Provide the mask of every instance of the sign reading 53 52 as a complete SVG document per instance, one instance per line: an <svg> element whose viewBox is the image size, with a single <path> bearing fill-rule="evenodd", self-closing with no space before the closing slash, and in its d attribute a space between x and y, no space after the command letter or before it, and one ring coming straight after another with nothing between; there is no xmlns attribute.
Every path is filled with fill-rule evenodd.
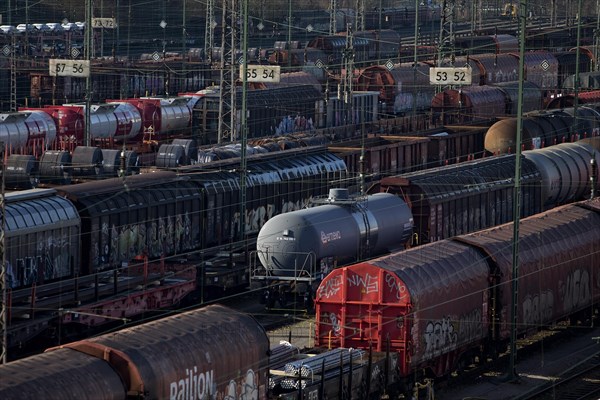
<svg viewBox="0 0 600 400"><path fill-rule="evenodd" d="M246 65L246 78L247 82L263 82L280 83L280 66L251 65ZM240 67L240 76L243 76L243 64Z"/></svg>
<svg viewBox="0 0 600 400"><path fill-rule="evenodd" d="M88 77L90 73L90 62L87 60L73 60L49 59L49 76L61 76L84 77Z"/></svg>
<svg viewBox="0 0 600 400"><path fill-rule="evenodd" d="M471 67L431 67L430 70L430 84L449 85L471 85Z"/></svg>

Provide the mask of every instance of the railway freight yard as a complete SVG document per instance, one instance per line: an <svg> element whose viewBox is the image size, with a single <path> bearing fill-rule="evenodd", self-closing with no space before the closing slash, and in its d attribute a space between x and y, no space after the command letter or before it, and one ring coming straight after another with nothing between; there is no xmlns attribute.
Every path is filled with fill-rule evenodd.
<svg viewBox="0 0 600 400"><path fill-rule="evenodd" d="M522 399L600 399L600 197L600 11L595 1L518 2L369 0L300 2L295 0L127 0L43 1L10 0L0 6L0 292L0 399L218 399L237 400Z"/></svg>

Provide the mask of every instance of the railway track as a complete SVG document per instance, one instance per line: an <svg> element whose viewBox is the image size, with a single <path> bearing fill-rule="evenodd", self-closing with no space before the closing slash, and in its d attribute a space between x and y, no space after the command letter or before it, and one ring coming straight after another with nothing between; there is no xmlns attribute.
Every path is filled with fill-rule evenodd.
<svg viewBox="0 0 600 400"><path fill-rule="evenodd" d="M532 20L527 23L527 29L533 31L543 31L550 28L560 29L566 27L566 24L554 25L548 20ZM504 29L511 24L517 29L517 23L512 20L502 19L492 19L485 22L485 32L493 32L495 29L500 30ZM473 30L471 24L463 23L456 24L454 35L457 38L483 34L477 30ZM438 33L436 31L432 36L431 31L422 31L420 36L417 39L417 45L435 45L439 39ZM409 47L415 45L415 39L414 35L402 36L401 43L401 47Z"/></svg>
<svg viewBox="0 0 600 400"><path fill-rule="evenodd" d="M600 395L600 351L597 352L571 368L565 371L564 374L552 380L538 389L517 398L516 400L549 400L553 399L572 400L591 400L598 399Z"/></svg>
<svg viewBox="0 0 600 400"><path fill-rule="evenodd" d="M493 400L515 400L598 399L600 394L600 362L599 347L596 340L598 328L564 327L559 326L554 329L541 331L535 335L525 340L518 340L517 344L518 352L516 370L516 376L512 378L508 376L510 353L502 354L497 359L478 366L472 365L458 375L436 385L435 394L446 400L482 399Z"/></svg>

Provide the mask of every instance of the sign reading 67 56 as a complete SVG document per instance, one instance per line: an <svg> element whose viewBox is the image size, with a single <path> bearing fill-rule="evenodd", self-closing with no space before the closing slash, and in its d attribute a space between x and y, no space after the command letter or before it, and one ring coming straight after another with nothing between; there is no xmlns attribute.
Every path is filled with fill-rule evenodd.
<svg viewBox="0 0 600 400"><path fill-rule="evenodd" d="M89 60L73 60L49 59L49 76L59 76L84 77L89 77L90 71L90 64Z"/></svg>
<svg viewBox="0 0 600 400"><path fill-rule="evenodd" d="M430 80L430 84L447 85L471 85L471 67L432 67L429 74Z"/></svg>

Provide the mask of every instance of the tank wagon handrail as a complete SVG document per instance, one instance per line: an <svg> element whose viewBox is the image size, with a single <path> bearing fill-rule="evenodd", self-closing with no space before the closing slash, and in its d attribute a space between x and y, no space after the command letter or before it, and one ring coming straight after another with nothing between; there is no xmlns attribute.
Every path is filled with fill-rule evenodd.
<svg viewBox="0 0 600 400"><path fill-rule="evenodd" d="M261 280L294 281L306 281L311 282L322 277L317 276L317 260L315 252L285 252L285 254L296 255L298 259L303 260L299 269L296 263L295 268L278 268L279 273L284 272L294 273L288 277L284 277L274 274L271 262L267 265L263 265L259 260L259 254L263 255L265 260L271 260L275 256L283 253L279 252L273 252L268 249L266 251L260 250L256 250L251 253L252 266L251 269L251 279Z"/></svg>

